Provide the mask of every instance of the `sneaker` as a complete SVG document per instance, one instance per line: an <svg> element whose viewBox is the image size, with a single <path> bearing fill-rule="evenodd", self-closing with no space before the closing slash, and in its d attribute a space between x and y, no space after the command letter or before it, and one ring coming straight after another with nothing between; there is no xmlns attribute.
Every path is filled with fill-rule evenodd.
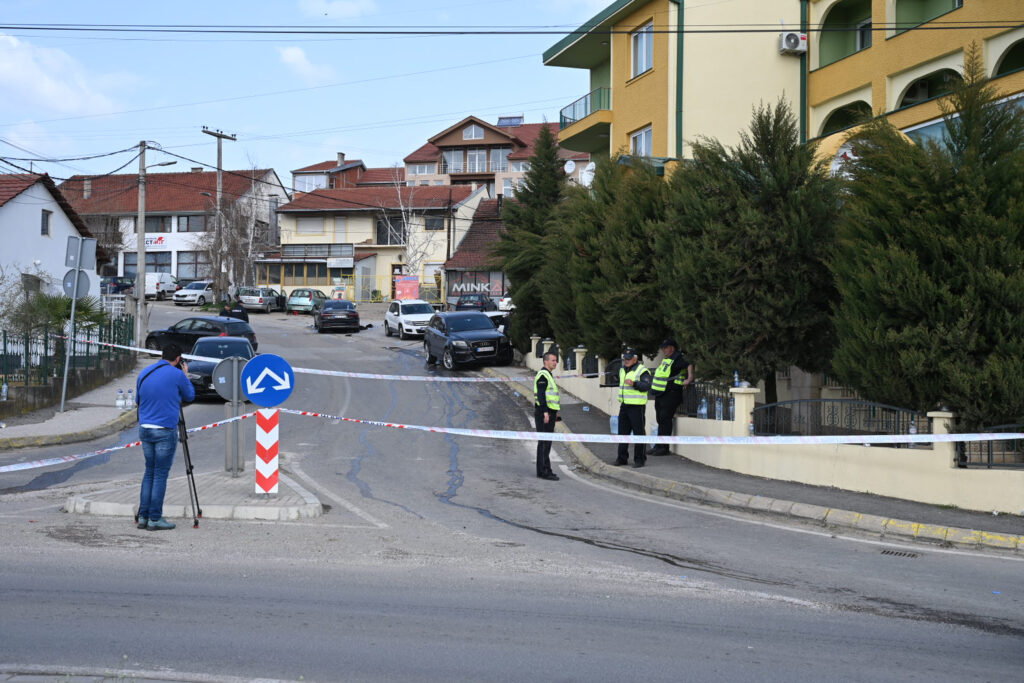
<svg viewBox="0 0 1024 683"><path fill-rule="evenodd" d="M168 521L164 517L154 520L148 520L148 529L152 531L174 529L176 525Z"/></svg>
<svg viewBox="0 0 1024 683"><path fill-rule="evenodd" d="M144 517L139 517L137 523L137 529L144 529L148 528L148 518Z"/></svg>

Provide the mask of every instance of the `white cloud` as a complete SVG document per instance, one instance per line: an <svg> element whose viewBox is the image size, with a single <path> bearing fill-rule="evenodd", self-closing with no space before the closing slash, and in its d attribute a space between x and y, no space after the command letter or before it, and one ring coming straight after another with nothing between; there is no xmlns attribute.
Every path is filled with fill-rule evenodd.
<svg viewBox="0 0 1024 683"><path fill-rule="evenodd" d="M374 14L378 9L375 0L300 0L299 7L308 16L325 16L331 19L345 19Z"/></svg>
<svg viewBox="0 0 1024 683"><path fill-rule="evenodd" d="M315 85L329 82L333 77L333 69L329 66L316 65L310 62L302 48L293 46L278 49L281 60L288 67L307 85Z"/></svg>
<svg viewBox="0 0 1024 683"><path fill-rule="evenodd" d="M70 115L94 114L108 112L114 109L112 100L91 85L98 81L109 82L109 77L89 74L78 62L65 52L59 49L39 47L11 36L0 34L0 89L8 103L17 102L24 108L34 108L43 112Z"/></svg>

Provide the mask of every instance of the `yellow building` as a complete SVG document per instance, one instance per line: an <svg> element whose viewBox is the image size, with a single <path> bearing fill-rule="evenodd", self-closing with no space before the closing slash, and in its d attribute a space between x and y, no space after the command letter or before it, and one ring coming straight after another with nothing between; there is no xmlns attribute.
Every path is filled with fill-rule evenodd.
<svg viewBox="0 0 1024 683"><path fill-rule="evenodd" d="M808 16L810 33L807 116L809 138L820 138L823 153L836 154L852 126L872 116L886 116L894 125L915 140L940 134L942 126L940 103L955 81L962 78L964 52L974 41L980 47L986 73L1004 96L1017 97L1024 91L1024 27L1019 26L1022 4L1018 0L810 0Z"/></svg>
<svg viewBox="0 0 1024 683"><path fill-rule="evenodd" d="M780 49L780 31L797 32L800 26L800 4L794 0L733 0L727 3L687 0L617 0L543 54L544 65L588 69L590 91L561 111L559 145L572 150L607 155L622 151L634 155L674 160L690 156L689 144L700 135L717 139L729 146L738 142L738 133L748 128L754 106L785 98L797 113L800 109L804 48ZM786 23L779 29L764 29L781 21Z"/></svg>

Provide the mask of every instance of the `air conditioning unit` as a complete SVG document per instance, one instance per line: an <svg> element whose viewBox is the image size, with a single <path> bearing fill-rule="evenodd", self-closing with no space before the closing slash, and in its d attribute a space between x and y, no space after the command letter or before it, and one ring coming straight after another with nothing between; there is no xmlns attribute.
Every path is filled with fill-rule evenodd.
<svg viewBox="0 0 1024 683"><path fill-rule="evenodd" d="M787 31L780 33L780 39L779 50L780 54L791 54L799 55L807 53L807 34L795 31Z"/></svg>

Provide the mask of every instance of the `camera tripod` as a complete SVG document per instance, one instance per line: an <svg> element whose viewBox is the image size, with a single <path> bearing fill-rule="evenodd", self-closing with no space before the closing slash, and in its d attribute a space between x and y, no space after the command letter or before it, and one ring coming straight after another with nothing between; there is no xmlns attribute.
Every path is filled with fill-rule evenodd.
<svg viewBox="0 0 1024 683"><path fill-rule="evenodd" d="M199 520L202 516L202 511L199 503L193 471L193 467L190 455L187 430L184 419L183 408L179 407L180 418L178 423L179 439L182 445L182 450L185 463L187 480L189 491L190 502L193 514L193 528L199 528Z"/></svg>

